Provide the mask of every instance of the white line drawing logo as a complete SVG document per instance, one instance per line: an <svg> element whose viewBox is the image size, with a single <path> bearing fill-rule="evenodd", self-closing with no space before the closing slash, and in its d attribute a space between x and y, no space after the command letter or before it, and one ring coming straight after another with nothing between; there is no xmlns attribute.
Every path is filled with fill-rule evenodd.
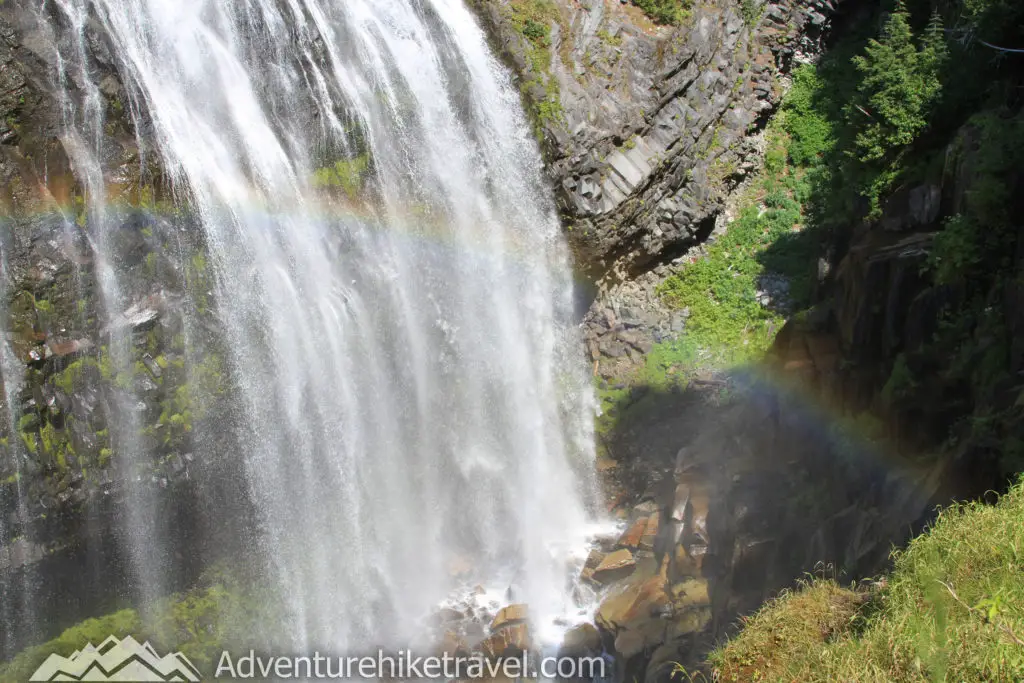
<svg viewBox="0 0 1024 683"><path fill-rule="evenodd" d="M114 681L136 683L200 682L200 674L193 664L182 653L173 653L161 658L148 642L141 644L129 635L122 640L110 635L98 648L90 644L66 658L53 653L32 675L29 681L79 681L83 682Z"/></svg>

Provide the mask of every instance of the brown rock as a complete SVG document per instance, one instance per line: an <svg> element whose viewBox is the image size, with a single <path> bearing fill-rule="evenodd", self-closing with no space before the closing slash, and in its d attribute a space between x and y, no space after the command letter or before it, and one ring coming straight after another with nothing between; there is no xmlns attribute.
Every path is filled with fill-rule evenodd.
<svg viewBox="0 0 1024 683"><path fill-rule="evenodd" d="M677 610L682 610L692 607L701 607L710 605L710 599L708 582L700 578L690 578L673 586L671 590L673 598L673 603Z"/></svg>
<svg viewBox="0 0 1024 683"><path fill-rule="evenodd" d="M663 608L671 604L671 599L665 592L665 580L662 575L656 574L645 578L635 577L626 584L609 595L602 603L598 609L596 617L597 624L603 629L613 632L629 627L633 623L649 619L652 614L662 612Z"/></svg>
<svg viewBox="0 0 1024 683"><path fill-rule="evenodd" d="M594 584L597 582L594 579L594 569L588 567L584 567L581 571L580 576L580 580L585 583Z"/></svg>
<svg viewBox="0 0 1024 683"><path fill-rule="evenodd" d="M583 623L569 630L565 635L559 651L560 656L585 655L601 651L601 640L599 631L593 624Z"/></svg>
<svg viewBox="0 0 1024 683"><path fill-rule="evenodd" d="M594 571L593 575L593 579L598 582L604 584L612 583L628 576L632 573L635 567L635 561L632 553L627 549L620 549L608 555Z"/></svg>
<svg viewBox="0 0 1024 683"><path fill-rule="evenodd" d="M596 620L601 629L614 635L614 648L617 655L626 658L656 647L665 641L671 621L663 617L671 612L671 598L665 591L666 585L664 576L660 573L655 573L653 568L646 573L646 578L636 577L608 596L598 609Z"/></svg>
<svg viewBox="0 0 1024 683"><path fill-rule="evenodd" d="M499 657L528 650L530 646L530 636L528 626L525 622L507 625L484 640L482 647L486 655L490 657Z"/></svg>
<svg viewBox="0 0 1024 683"><path fill-rule="evenodd" d="M528 606L525 604L513 604L502 608L495 617L490 626L491 630L495 631L508 625L526 621L528 617Z"/></svg>
<svg viewBox="0 0 1024 683"><path fill-rule="evenodd" d="M647 520L640 542L639 547L644 550L653 551L656 537L658 533L660 520L658 514L652 514Z"/></svg>
<svg viewBox="0 0 1024 683"><path fill-rule="evenodd" d="M446 630L440 644L439 654L448 654L454 656L464 653L468 653L469 649L465 641L454 631Z"/></svg>
<svg viewBox="0 0 1024 683"><path fill-rule="evenodd" d="M79 340L57 341L48 341L46 345L48 349L48 355L62 357L75 354L89 350L93 347L93 343L87 339L77 339Z"/></svg>
<svg viewBox="0 0 1024 683"><path fill-rule="evenodd" d="M676 548L674 575L678 577L685 576L700 576L702 573L704 555L707 549L702 546L694 546L688 547L684 545L678 545Z"/></svg>
<svg viewBox="0 0 1024 683"><path fill-rule="evenodd" d="M647 526L647 518L642 518L635 521L620 537L616 546L622 548L635 549L639 547L641 540Z"/></svg>
<svg viewBox="0 0 1024 683"><path fill-rule="evenodd" d="M600 565L607 555L607 554L594 548L589 554L583 567L591 569L595 569Z"/></svg>

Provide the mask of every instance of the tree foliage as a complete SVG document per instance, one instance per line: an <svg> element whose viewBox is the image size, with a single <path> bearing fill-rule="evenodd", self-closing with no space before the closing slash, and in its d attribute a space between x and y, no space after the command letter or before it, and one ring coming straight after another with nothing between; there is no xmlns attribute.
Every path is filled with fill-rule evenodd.
<svg viewBox="0 0 1024 683"><path fill-rule="evenodd" d="M873 213L877 213L879 198L900 173L900 158L927 127L942 91L941 70L948 56L941 17L935 13L923 35L918 38L911 27L910 15L902 1L898 0L895 10L890 13L878 38L869 40L862 54L852 60L860 80L856 93L846 110L847 125L854 131L853 147L846 152L854 158L853 173L860 177L856 185L868 200Z"/></svg>

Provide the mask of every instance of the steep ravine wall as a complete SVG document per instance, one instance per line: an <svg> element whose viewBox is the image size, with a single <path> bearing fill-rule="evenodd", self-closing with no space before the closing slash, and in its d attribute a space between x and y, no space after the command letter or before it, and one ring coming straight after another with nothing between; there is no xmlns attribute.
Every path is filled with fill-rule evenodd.
<svg viewBox="0 0 1024 683"><path fill-rule="evenodd" d="M189 565L189 557L215 555L190 545L200 541L230 554L234 528L195 505L195 500L244 498L230 489L193 497L191 492L212 482L241 482L241 477L218 470L230 465L231 436L216 426L230 422L231 407L216 400L219 349L179 337L182 315L216 326L216 316L206 306L201 244L190 242L187 217L166 215L160 204L160 170L141 163L138 141L121 114L129 104L112 68L103 80L114 194L125 197L119 266L136 274L130 309L117 312L131 328L136 372L124 378L110 373L105 347L108 332L96 326L97 273L80 230L82 188L72 181L58 102L48 91L46 40L9 5L0 5L0 76L4 83L0 160L4 206L7 299L18 318L11 344L26 379L15 394L19 424L5 424L0 462L1 510L16 533L0 541L0 571L12 585L29 564L42 564L50 581L33 587L36 596L51 597L46 614L14 613L53 623L35 638L116 604L116 595L70 596L74 569L99 555L107 559L91 572L126 572L122 539L110 538L104 522L119 514L126 490L106 437L109 406L118 402L119 383L132 382L146 404L139 408L153 456L152 488L165 492L158 514L182 541L169 565L184 584L203 568ZM635 8L613 0L552 0L547 43L522 33L530 1L474 0L499 47L520 76L578 264L601 291L587 320L614 335L607 353L641 355L649 348L652 327L672 334L675 319L604 306L625 289L650 294L663 269L709 236L726 209L729 194L759 165L759 131L781 98L781 79L794 61L817 51L832 8L826 0L784 1L758 6L745 16L740 2L717 0L696 6L680 28L656 27ZM623 423L608 439L619 458L613 504L641 534L608 541L606 551L629 550L637 568L600 616L605 648L618 654L622 673L655 681L669 672L663 665L693 657L709 639L727 632L737 614L748 612L820 560L844 577L883 562L891 541L900 541L931 506L942 468L906 471L881 467L854 454L837 469L833 455L849 445L823 433L825 418L798 399L788 401L760 384L742 387L746 399L730 404L719 396L733 389L715 379L703 393L653 397L660 409ZM809 348L815 363L839 363L834 338L800 338L793 348ZM210 360L199 377L181 374L186 355ZM800 375L805 357L782 359L788 375ZM79 552L88 533L100 536L90 557ZM663 576L655 560L674 557ZM203 408L181 405L182 391ZM100 38L91 46L103 65Z"/></svg>
<svg viewBox="0 0 1024 683"><path fill-rule="evenodd" d="M886 565L891 546L904 543L954 491L955 469L944 459L914 463L896 454L901 441L880 438L876 422L855 420L881 391L896 354L911 337L929 334L928 299L917 276L923 254L919 242L941 222L932 206L925 225L914 217L934 188L912 188L912 200L894 198L884 238L859 233L850 252L830 251L832 278L822 277L821 306L790 324L779 338L764 374L706 377L681 393L634 386L610 432L602 435L610 508L624 519L625 532L593 553L584 574L608 591L597 618L604 650L615 655L622 679L669 680L675 662L699 668L702 652L736 628L736 620L808 572L846 580L872 575ZM679 27L655 27L633 6L618 2L553 2L558 11L541 16L550 30L550 42L525 28L537 22L536 3L496 0L478 3L498 45L520 76L581 271L598 283L585 323L594 372L609 384L619 381L614 365L642 365L653 344L685 333L686 314L663 305L655 291L660 280L686 266L684 257L729 221L730 196L760 165L762 129L780 102L787 72L800 60L815 58L835 7L832 3L784 2L759 5L757 13L743 12L744 2L699 3ZM922 426L918 414L905 421L909 430Z"/></svg>
<svg viewBox="0 0 1024 683"><path fill-rule="evenodd" d="M758 132L778 104L782 91L780 79L796 61L816 54L835 4L832 0L785 0L767 3L715 0L696 4L679 26L657 26L637 7L613 0L474 0L499 49L517 72L526 103L533 112L552 181L580 269L606 286L638 275L677 258L709 236L730 192L758 165ZM548 35L535 31L538 23L548 29Z"/></svg>
<svg viewBox="0 0 1024 683"><path fill-rule="evenodd" d="M218 457L233 451L228 405L219 400L223 351L199 336L182 335L186 316L210 327L219 324L208 304L204 249L185 217L162 202L159 169L140 153L140 139L126 117L128 102L99 31L89 31L89 54L102 74L100 106L104 108L104 185L110 199L109 214L121 226L110 238L113 266L125 274L127 308L105 313L84 188L74 177L72 158L82 141L64 134L63 118L82 115L49 90L56 52L50 36L19 3L0 4L0 227L7 338L1 373L4 387L0 422L0 618L5 628L0 643L0 660L76 622L124 605L119 587L133 584L128 548L133 540L119 536L114 520L122 518L140 486L152 492L152 516L168 540L168 556L160 558L172 591L188 585L203 568L202 561L241 547L239 528L224 510L213 512L198 504L202 500L244 501L244 486L235 458ZM114 423L128 395L138 396L139 446L147 455L148 475L135 482ZM111 356L112 329L99 321L108 319L129 332L131 371L116 368Z"/></svg>

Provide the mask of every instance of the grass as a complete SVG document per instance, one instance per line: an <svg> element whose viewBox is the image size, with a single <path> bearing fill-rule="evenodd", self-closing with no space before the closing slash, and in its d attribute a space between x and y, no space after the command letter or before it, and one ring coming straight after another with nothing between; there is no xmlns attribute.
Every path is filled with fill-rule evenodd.
<svg viewBox="0 0 1024 683"><path fill-rule="evenodd" d="M1024 681L1024 480L1011 489L995 506L976 503L957 505L942 511L932 528L914 540L907 549L896 553L893 571L874 594L840 587L831 581L816 580L769 603L747 621L740 635L712 654L709 660L720 681L857 681L863 683L898 681Z"/></svg>
<svg viewBox="0 0 1024 683"><path fill-rule="evenodd" d="M766 274L781 275L789 282L789 308L800 308L810 304L814 257L816 253L815 235L805 229L805 207L810 191L809 170L806 166L794 163L788 151L803 143L786 131L784 119L772 126L769 135L771 143L764 170L744 202L737 219L707 248L704 256L689 264L661 284L658 291L664 301L672 307L690 310L686 331L681 341L688 349L682 355L697 359L712 367L728 367L757 359L769 348L789 311L766 308L757 300L758 280Z"/></svg>

